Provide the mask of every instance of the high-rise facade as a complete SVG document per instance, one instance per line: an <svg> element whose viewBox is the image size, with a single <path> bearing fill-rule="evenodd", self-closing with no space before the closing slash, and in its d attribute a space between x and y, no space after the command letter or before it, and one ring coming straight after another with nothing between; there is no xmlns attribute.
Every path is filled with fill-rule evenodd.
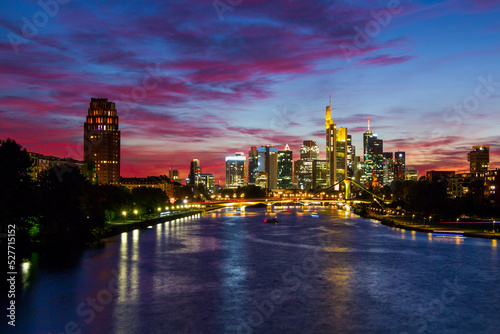
<svg viewBox="0 0 500 334"><path fill-rule="evenodd" d="M90 105L84 126L84 161L93 166L98 184L107 184L118 185L120 180L120 135L117 111L114 103L104 98L91 98Z"/></svg>
<svg viewBox="0 0 500 334"><path fill-rule="evenodd" d="M394 153L394 180L399 181L405 181L406 179L406 165L405 152L401 152L399 151Z"/></svg>
<svg viewBox="0 0 500 334"><path fill-rule="evenodd" d="M313 174L312 183L312 188L315 189L323 189L328 187L329 173L329 165L327 161L328 160L314 160L312 163Z"/></svg>
<svg viewBox="0 0 500 334"><path fill-rule="evenodd" d="M342 181L347 178L348 166L348 139L347 128L343 127L339 127L337 130L336 139L336 158L335 156L336 164L335 169L336 178L334 179L335 183L339 181Z"/></svg>
<svg viewBox="0 0 500 334"><path fill-rule="evenodd" d="M352 135L348 135L347 138L347 177L354 177L354 170L353 168L354 158L356 154L356 149L354 145L352 145Z"/></svg>
<svg viewBox="0 0 500 334"><path fill-rule="evenodd" d="M174 169L171 168L173 167L170 167L169 172L169 176L170 180L174 181L175 180L179 180L179 171Z"/></svg>
<svg viewBox="0 0 500 334"><path fill-rule="evenodd" d="M252 185L256 184L256 180L258 171L258 156L257 147L253 146L252 146L249 151L248 158L248 184Z"/></svg>
<svg viewBox="0 0 500 334"><path fill-rule="evenodd" d="M197 185L198 181L198 175L202 173L201 165L200 161L198 159L194 159L191 161L190 168L190 172L188 177L188 181L187 183L192 186Z"/></svg>
<svg viewBox="0 0 500 334"><path fill-rule="evenodd" d="M209 194L213 194L215 191L215 178L213 174L201 174L201 173L197 175L196 179L197 185L203 185L203 186Z"/></svg>
<svg viewBox="0 0 500 334"><path fill-rule="evenodd" d="M258 162L258 171L257 176L260 180L258 184L262 186L264 184L263 177L265 176L266 180L265 184L267 189L277 189L277 182L278 152L277 148L270 145L265 146L257 147Z"/></svg>
<svg viewBox="0 0 500 334"><path fill-rule="evenodd" d="M293 153L287 144L283 151L278 151L278 189L292 189L293 185Z"/></svg>
<svg viewBox="0 0 500 334"><path fill-rule="evenodd" d="M382 153L383 159L383 179L379 181L379 184L386 185L390 185L394 180L395 168L394 157L393 152L384 152Z"/></svg>
<svg viewBox="0 0 500 334"><path fill-rule="evenodd" d="M312 188L313 184L313 161L299 159L294 162L294 172L297 188L303 190L308 190Z"/></svg>
<svg viewBox="0 0 500 334"><path fill-rule="evenodd" d="M329 165L329 186L336 184L335 180L337 179L336 174L336 139L337 129L331 117L331 96L330 94L329 104L326 108L326 118L325 116L326 124L326 160Z"/></svg>
<svg viewBox="0 0 500 334"><path fill-rule="evenodd" d="M373 133L370 129L370 119L368 119L368 129L363 135L363 141L364 165L365 173L362 181L367 185L372 185L372 183L375 179L377 186L383 177L383 141L377 138L377 135Z"/></svg>
<svg viewBox="0 0 500 334"><path fill-rule="evenodd" d="M311 161L319 159L319 147L315 141L311 140L306 140L302 142L304 143L303 144L300 149L300 159L302 160Z"/></svg>
<svg viewBox="0 0 500 334"><path fill-rule="evenodd" d="M326 159L329 165L329 185L334 185L338 182L347 178L348 174L348 160L349 156L348 153L349 149L347 128L342 127L337 129L337 125L333 122L331 112L331 95L329 104L326 108L326 115L325 119L326 123Z"/></svg>
<svg viewBox="0 0 500 334"><path fill-rule="evenodd" d="M470 163L470 173L484 173L490 170L490 145L486 146L480 145L482 146L473 146L471 151L468 154L468 160Z"/></svg>
<svg viewBox="0 0 500 334"><path fill-rule="evenodd" d="M311 140L306 140L301 147L300 152L300 159L295 162L295 173L297 185L298 188L304 190L310 190L313 186L313 161L319 159L319 147L315 141Z"/></svg>
<svg viewBox="0 0 500 334"><path fill-rule="evenodd" d="M411 181L418 181L419 177L419 175L418 171L413 168L414 167L409 167L406 172L406 180Z"/></svg>
<svg viewBox="0 0 500 334"><path fill-rule="evenodd" d="M359 156L354 156L353 165L353 172L354 176L353 177L356 182L360 183L364 176L364 170L363 165L361 161L361 157Z"/></svg>
<svg viewBox="0 0 500 334"><path fill-rule="evenodd" d="M228 156L225 158L226 162L226 188L233 189L246 186L247 182L246 173L246 156L242 153L239 152L232 156Z"/></svg>

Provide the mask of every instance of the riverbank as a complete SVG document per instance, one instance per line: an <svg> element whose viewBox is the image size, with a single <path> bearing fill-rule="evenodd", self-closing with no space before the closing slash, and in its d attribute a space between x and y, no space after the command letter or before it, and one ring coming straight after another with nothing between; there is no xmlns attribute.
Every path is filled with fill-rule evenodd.
<svg viewBox="0 0 500 334"><path fill-rule="evenodd" d="M198 210L183 212L178 213L167 216L154 218L142 221L135 221L128 223L121 223L119 222L109 224L110 231L101 239L106 238L126 232L132 231L136 229L144 229L150 226L155 225L182 218L190 217L214 210L221 209L217 206L215 207L208 207L202 210Z"/></svg>
<svg viewBox="0 0 500 334"><path fill-rule="evenodd" d="M448 230L459 231L463 232L463 235L467 237L473 237L491 239L500 239L500 233L496 233L494 234L490 231L486 232L482 232L470 224L464 224L460 226L442 226L442 224L438 225L429 225L410 223L406 221L389 216L370 213L364 213L360 211L355 211L355 213L365 218L377 220L382 224L391 227L395 227L407 230L415 231L425 233L430 233L438 231L444 231Z"/></svg>
<svg viewBox="0 0 500 334"><path fill-rule="evenodd" d="M105 238L119 234L137 229L144 229L150 226L155 225L182 218L184 218L202 214L206 210L197 210L195 211L183 212L170 215L169 216L159 217L142 221L138 221L127 223L112 223L109 225L110 231L104 236Z"/></svg>

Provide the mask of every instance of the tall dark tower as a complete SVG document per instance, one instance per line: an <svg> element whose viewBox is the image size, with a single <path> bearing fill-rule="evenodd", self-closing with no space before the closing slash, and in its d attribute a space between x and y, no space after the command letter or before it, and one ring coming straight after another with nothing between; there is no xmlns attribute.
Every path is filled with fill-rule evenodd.
<svg viewBox="0 0 500 334"><path fill-rule="evenodd" d="M120 175L120 135L117 111L115 107L115 103L103 98L91 98L90 106L84 127L84 161L90 163L95 168L96 180L98 184L106 184L119 185Z"/></svg>
<svg viewBox="0 0 500 334"><path fill-rule="evenodd" d="M248 184L253 185L255 185L256 181L256 177L258 172L258 156L257 147L253 146L252 146L249 151L248 156Z"/></svg>
<svg viewBox="0 0 500 334"><path fill-rule="evenodd" d="M198 184L198 177L202 170L201 167L200 161L198 159L194 159L191 161L190 168L190 172L188 177L189 179L189 185L193 185Z"/></svg>

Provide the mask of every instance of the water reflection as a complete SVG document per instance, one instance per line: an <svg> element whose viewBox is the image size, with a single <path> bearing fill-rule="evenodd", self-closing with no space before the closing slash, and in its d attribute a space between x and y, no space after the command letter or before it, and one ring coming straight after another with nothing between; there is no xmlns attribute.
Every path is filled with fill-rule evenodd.
<svg viewBox="0 0 500 334"><path fill-rule="evenodd" d="M24 260L21 264L21 278L23 289L24 290L26 290L29 286L30 275L31 271L30 272L31 266L31 261L27 260Z"/></svg>
<svg viewBox="0 0 500 334"><path fill-rule="evenodd" d="M102 250L84 253L81 261L71 267L44 270L31 285L25 299L30 303L19 309L20 316L30 327L22 333L60 331L68 320L76 317L74 309L89 296L95 297L109 280L112 273L117 276L117 294L114 300L96 315L96 320L88 325L81 320L82 333L234 333L241 324L241 333L315 333L416 332L415 328L406 326L415 312L442 295L444 281L453 282L457 278L467 291L456 297L441 315L428 322L428 332L484 332L500 326L500 319L491 315L499 312L498 303L491 302L491 297L500 294L500 287L492 283L498 280L498 253L497 240L477 239L438 239L429 234L386 227L378 223L328 209L319 210L319 219L312 219L310 214L299 209L279 212L281 224L270 226L261 222L268 213L264 210L248 211L246 215L218 213L166 222L149 229L137 230L114 237ZM269 305L273 290L291 291L286 302ZM20 268L23 279L31 275L37 264L32 260ZM265 321L258 325L248 321L250 315L259 312ZM484 273L481 279L472 279L476 272ZM50 319L44 314L50 309Z"/></svg>

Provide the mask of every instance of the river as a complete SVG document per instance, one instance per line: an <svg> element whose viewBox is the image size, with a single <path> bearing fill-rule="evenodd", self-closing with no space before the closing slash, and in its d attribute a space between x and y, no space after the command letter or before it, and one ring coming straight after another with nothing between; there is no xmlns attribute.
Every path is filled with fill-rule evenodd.
<svg viewBox="0 0 500 334"><path fill-rule="evenodd" d="M499 252L496 240L468 238L462 239L439 238L428 234L391 228L353 214L317 207L316 217L300 208L284 207L269 213L259 209L250 209L245 213L219 211L165 223L108 238L104 247L87 250L78 256L62 254L48 258L33 254L31 261L22 264L24 287L17 311L16 332L21 333L388 333L500 333L500 289ZM265 224L262 219L277 215L282 222L276 224Z"/></svg>

